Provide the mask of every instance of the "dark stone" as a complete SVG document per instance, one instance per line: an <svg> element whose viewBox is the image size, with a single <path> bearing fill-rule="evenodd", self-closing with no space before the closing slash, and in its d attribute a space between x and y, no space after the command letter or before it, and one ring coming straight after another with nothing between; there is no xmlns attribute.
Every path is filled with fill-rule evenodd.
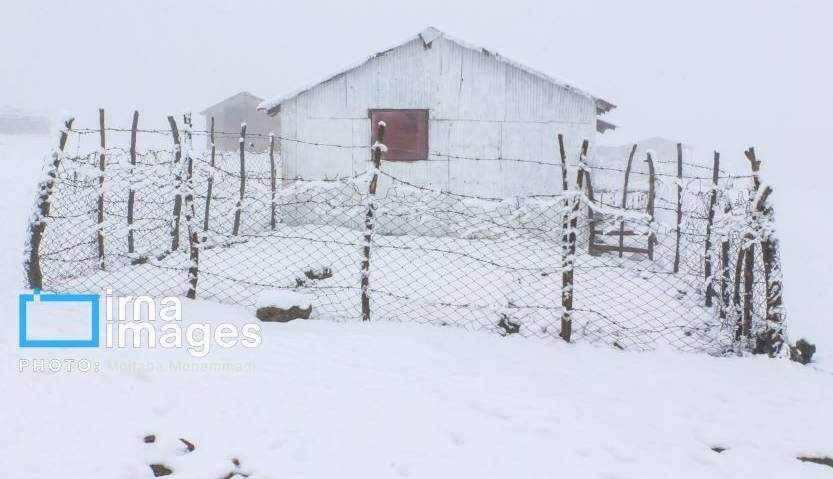
<svg viewBox="0 0 833 479"><path fill-rule="evenodd" d="M497 325L504 330L505 334L515 334L519 333L520 328L520 324L511 321L506 315L502 315L502 317Z"/></svg>
<svg viewBox="0 0 833 479"><path fill-rule="evenodd" d="M770 329L768 329L757 334L755 338L755 345L753 349L753 354L766 354L771 357L774 357L781 349L783 342L780 332Z"/></svg>
<svg viewBox="0 0 833 479"><path fill-rule="evenodd" d="M147 263L150 259L146 256L141 256L131 260L131 265L141 265Z"/></svg>
<svg viewBox="0 0 833 479"><path fill-rule="evenodd" d="M156 436L152 434L144 437L143 440L144 443L154 443L156 439Z"/></svg>
<svg viewBox="0 0 833 479"><path fill-rule="evenodd" d="M245 477L249 477L249 474L238 472L234 471L230 472L221 479L231 479L237 476Z"/></svg>
<svg viewBox="0 0 833 479"><path fill-rule="evenodd" d="M283 323L298 319L307 319L310 317L312 310L311 304L308 308L301 308L297 306L293 306L289 309L285 309L272 306L258 308L256 312L256 317L262 321L271 322L279 322Z"/></svg>
<svg viewBox="0 0 833 479"><path fill-rule="evenodd" d="M332 269L328 267L323 267L321 268L305 270L304 275L309 279L314 280L318 280L330 278L333 276Z"/></svg>
<svg viewBox="0 0 833 479"><path fill-rule="evenodd" d="M249 477L249 474L239 471L240 462L236 457L231 460L235 467L235 470L230 472L226 475L221 478L224 479L232 479L235 475L243 477Z"/></svg>
<svg viewBox="0 0 833 479"><path fill-rule="evenodd" d="M833 458L827 457L818 457L802 456L796 457L799 461L812 463L829 466L829 467L833 468Z"/></svg>
<svg viewBox="0 0 833 479"><path fill-rule="evenodd" d="M179 438L179 439L186 447L188 452L193 452L191 451L195 450L195 445L189 441L183 438Z"/></svg>
<svg viewBox="0 0 833 479"><path fill-rule="evenodd" d="M167 476L173 473L173 471L167 467L161 464L152 464L148 467L150 467L155 477Z"/></svg>
<svg viewBox="0 0 833 479"><path fill-rule="evenodd" d="M711 448L711 450L715 452L720 453L724 452L726 449L726 448L718 446L716 446Z"/></svg>
<svg viewBox="0 0 833 479"><path fill-rule="evenodd" d="M816 351L816 346L803 339L799 339L796 344L789 347L789 356L791 360L799 363L805 365L811 362L813 356Z"/></svg>

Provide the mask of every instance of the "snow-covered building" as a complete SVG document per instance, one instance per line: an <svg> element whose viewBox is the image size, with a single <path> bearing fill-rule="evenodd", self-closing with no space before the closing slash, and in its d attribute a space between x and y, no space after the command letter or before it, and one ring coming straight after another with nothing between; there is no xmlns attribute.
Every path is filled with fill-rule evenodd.
<svg viewBox="0 0 833 479"><path fill-rule="evenodd" d="M242 91L207 108L200 113L205 116L207 130L210 126L210 121L213 116L215 132L223 132L228 134L218 133L215 137L215 145L218 150L225 151L239 151L239 135L242 123L246 123L248 137L246 143L250 151L265 151L269 144L269 140L264 135L271 133L278 135L280 130L280 117L270 117L256 108L263 100L259 97L248 92Z"/></svg>
<svg viewBox="0 0 833 479"><path fill-rule="evenodd" d="M475 195L506 196L553 193L561 190L560 168L538 164L560 164L557 134L564 134L570 163L576 163L582 140L595 141L595 134L614 127L598 117L615 108L613 104L565 82L522 65L486 49L467 44L431 27L407 41L381 52L314 85L261 104L259 108L281 119L282 131L281 149L284 178L320 179L352 176L365 172L370 155L366 147L374 141L377 122L386 121L384 171L400 179L430 188ZM387 182L384 176L380 187L384 191Z"/></svg>

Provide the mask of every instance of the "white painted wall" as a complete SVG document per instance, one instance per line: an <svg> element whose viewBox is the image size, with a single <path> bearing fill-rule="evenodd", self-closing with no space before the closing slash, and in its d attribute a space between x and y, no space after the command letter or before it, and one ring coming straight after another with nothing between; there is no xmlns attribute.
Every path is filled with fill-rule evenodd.
<svg viewBox="0 0 833 479"><path fill-rule="evenodd" d="M555 193L561 190L557 134L566 136L569 162L576 163L581 140L594 141L596 114L595 101L584 94L543 79L504 62L483 51L465 47L444 37L438 37L427 47L419 36L412 41L378 56L359 66L281 103L282 154L285 178L315 179L351 176L365 171L371 152L366 148L343 148L314 146L290 140L365 147L371 142L368 109L383 108L429 109L429 162L383 162L383 170L401 179L431 188L437 188L459 193L494 197ZM448 156L519 159L551 163L556 167L509 161L474 161L452 158ZM391 181L384 177L379 191L383 195Z"/></svg>

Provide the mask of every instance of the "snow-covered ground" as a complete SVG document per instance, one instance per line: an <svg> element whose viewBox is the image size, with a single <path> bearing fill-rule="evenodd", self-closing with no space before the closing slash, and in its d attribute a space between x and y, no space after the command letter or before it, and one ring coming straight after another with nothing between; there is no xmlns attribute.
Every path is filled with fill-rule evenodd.
<svg viewBox="0 0 833 479"><path fill-rule="evenodd" d="M0 469L8 478L151 478L150 464L163 464L174 471L173 478L221 478L236 470L257 477L493 477L690 478L831 477L833 468L797 461L796 456L833 456L833 368L827 361L804 367L792 362L762 358L721 358L664 351L629 353L582 344L568 345L554 339L507 337L450 328L382 321L370 322L298 321L286 324L262 323L262 343L255 348L213 346L209 354L198 360L182 349L25 350L17 347L17 297L21 285L20 260L25 227L42 156L52 141L49 137L0 137L0 222L5 228L0 246L0 308L6 312L7 327L0 329L0 381L6 389L0 410ZM184 299L183 322L246 324L255 320L253 308ZM99 372L18 372L19 358L86 358L99 366ZM812 322L818 319L789 317L789 322ZM785 245L796 238L782 230ZM190 453L181 437L197 446ZM156 442L142 442L151 433Z"/></svg>
<svg viewBox="0 0 833 479"><path fill-rule="evenodd" d="M100 373L55 374L7 371L3 379L8 392L0 418L6 432L0 438L3 469L26 479L63 477L100 478L148 476L150 463L163 463L176 472L175 478L219 478L233 469L231 459L238 458L244 471L264 477L553 477L561 472L573 477L665 478L750 477L831 477L829 467L797 462L797 455L833 455L833 416L829 412L833 391L830 375L792 363L761 358L729 359L667 352L629 353L547 340L516 338L445 328L386 322L363 323L304 322L264 324L262 345L255 349L215 350L199 361L180 350L101 350L61 354L101 361ZM186 304L183 317L240 323L252 320L251 309L196 301ZM12 335L4 333L2 361L12 367L18 356ZM196 451L186 454L178 437L196 444ZM143 444L142 438L153 433L160 439L153 445ZM218 369L205 372L183 370L201 365ZM718 455L711 447L727 448Z"/></svg>

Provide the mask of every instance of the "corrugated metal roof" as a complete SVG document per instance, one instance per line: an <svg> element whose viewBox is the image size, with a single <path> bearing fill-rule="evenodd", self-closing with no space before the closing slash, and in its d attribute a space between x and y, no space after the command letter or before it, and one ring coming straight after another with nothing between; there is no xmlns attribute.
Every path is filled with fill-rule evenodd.
<svg viewBox="0 0 833 479"><path fill-rule="evenodd" d="M533 69L484 48L473 45L448 35L433 27L428 27L417 35L426 47L430 47L431 43L442 37L463 47L474 51L478 51L491 56L497 60L536 77L594 100L596 105L597 114L601 115L616 107L614 104L597 96L576 87L560 79ZM273 115L280 111L280 105L284 102L319 85L333 80L394 49L402 46L412 41L413 37L391 48L383 50L324 79L313 84L273 99L264 101L258 105L258 110L265 110L268 114Z"/></svg>

